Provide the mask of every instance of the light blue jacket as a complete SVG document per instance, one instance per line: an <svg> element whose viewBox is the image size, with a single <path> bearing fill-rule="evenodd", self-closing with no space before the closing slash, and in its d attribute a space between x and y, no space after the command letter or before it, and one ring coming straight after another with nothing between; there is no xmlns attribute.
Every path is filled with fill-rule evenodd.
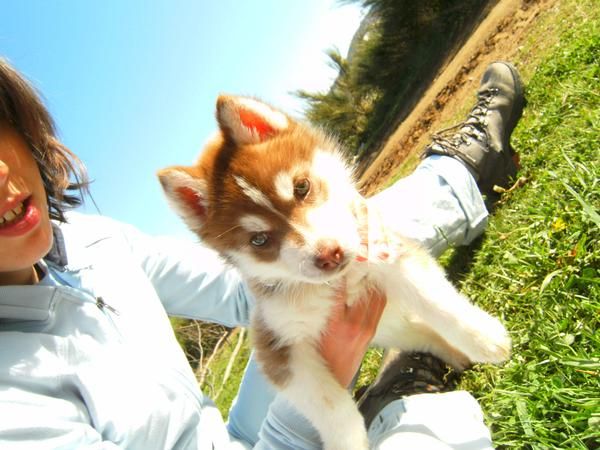
<svg viewBox="0 0 600 450"><path fill-rule="evenodd" d="M158 449L227 449L252 448L252 443L236 441L228 435L224 422L214 404L200 392L192 371L170 327L168 315L193 318L234 326L248 324L252 298L236 271L226 268L213 252L200 246L172 239L146 236L133 228L105 218L71 213L68 224L62 224L52 252L40 265L46 273L40 285L0 287L0 448L31 449L104 449L121 448L147 450ZM298 441L307 429L290 432L297 423L284 404L279 411L271 409L256 448L301 448Z"/></svg>

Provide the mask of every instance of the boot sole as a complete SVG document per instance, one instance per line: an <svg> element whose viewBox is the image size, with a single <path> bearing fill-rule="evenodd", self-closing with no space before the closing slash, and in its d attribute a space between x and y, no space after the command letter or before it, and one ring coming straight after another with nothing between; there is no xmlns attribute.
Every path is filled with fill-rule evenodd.
<svg viewBox="0 0 600 450"><path fill-rule="evenodd" d="M510 144L510 138L515 127L522 116L523 110L526 103L524 96L523 84L519 73L513 64L505 61L495 61L498 63L504 64L510 71L514 82L515 90L515 101L511 113L511 117L507 127L507 131L504 144L505 148L508 148L512 155L514 155L514 151Z"/></svg>

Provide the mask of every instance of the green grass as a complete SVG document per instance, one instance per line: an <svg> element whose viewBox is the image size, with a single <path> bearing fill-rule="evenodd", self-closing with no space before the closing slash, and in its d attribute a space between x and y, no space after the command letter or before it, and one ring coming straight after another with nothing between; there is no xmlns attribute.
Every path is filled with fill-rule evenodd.
<svg viewBox="0 0 600 450"><path fill-rule="evenodd" d="M461 386L478 397L497 448L568 449L600 448L600 109L600 8L594 0L566 0L559 3L559 7L538 20L531 30L529 42L519 51L516 62L522 73L529 103L513 137L513 144L521 154L522 172L529 180L524 186L506 195L491 220L484 237L477 242L477 248L449 250L441 259L461 289L483 308L500 317L506 324L513 339L514 348L511 360L502 367L480 366L464 374ZM225 416L237 388L248 351L246 346L235 373L216 402ZM368 357L359 384L369 383L375 372L381 354L373 350ZM465 98L465 109L473 102Z"/></svg>
<svg viewBox="0 0 600 450"><path fill-rule="evenodd" d="M513 137L513 144L520 152L525 175L531 180L524 187L510 194L493 218L468 273L462 280L461 289L486 309L502 317L507 324L514 341L514 353L511 361L501 368L485 368L469 372L463 382L463 387L473 392L479 399L492 429L495 444L500 448L597 448L600 440L600 220L598 213L600 209L600 36L598 7L592 2L564 2L573 5L574 18L564 25L560 40L532 73L527 83L528 108Z"/></svg>
<svg viewBox="0 0 600 450"><path fill-rule="evenodd" d="M202 391L213 400L224 418L228 417L228 412L233 401L236 395L251 351L248 338L247 333L243 335L237 355L235 351L240 335L235 332L232 336L217 354L214 360L211 362L209 371L204 382L201 386ZM227 371L228 366L230 366L229 378L223 383L224 376Z"/></svg>

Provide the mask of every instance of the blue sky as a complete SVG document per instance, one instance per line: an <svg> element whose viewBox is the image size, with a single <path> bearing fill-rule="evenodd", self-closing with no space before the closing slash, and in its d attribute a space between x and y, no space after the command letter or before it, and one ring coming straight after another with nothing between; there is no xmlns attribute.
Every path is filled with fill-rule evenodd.
<svg viewBox="0 0 600 450"><path fill-rule="evenodd" d="M60 139L84 161L93 180L91 192L102 214L130 223L151 234L190 235L167 205L155 175L156 170L171 165L193 163L206 139L215 131L214 108L217 95L222 92L257 96L301 118L302 103L289 93L297 89L326 90L336 74L328 67L324 50L336 45L344 54L362 15L355 5L341 5L335 0L28 0L16 1L0 0L0 53L28 78L41 93L57 124ZM94 206L88 201L85 211L95 212Z"/></svg>

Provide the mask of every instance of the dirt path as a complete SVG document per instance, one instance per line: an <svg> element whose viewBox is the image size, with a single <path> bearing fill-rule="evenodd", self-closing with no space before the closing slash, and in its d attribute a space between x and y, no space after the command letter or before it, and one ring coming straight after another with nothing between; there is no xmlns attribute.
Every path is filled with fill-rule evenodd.
<svg viewBox="0 0 600 450"><path fill-rule="evenodd" d="M396 168L413 152L421 151L429 141L431 133L448 125L447 121L455 117L465 103L465 99L473 99L482 74L486 67L495 60L511 60L526 38L529 25L538 18L541 12L556 5L559 0L500 0L457 54L442 69L420 101L387 142L377 157L361 177L360 184L363 194L369 196L384 187L389 177L394 174Z"/></svg>

